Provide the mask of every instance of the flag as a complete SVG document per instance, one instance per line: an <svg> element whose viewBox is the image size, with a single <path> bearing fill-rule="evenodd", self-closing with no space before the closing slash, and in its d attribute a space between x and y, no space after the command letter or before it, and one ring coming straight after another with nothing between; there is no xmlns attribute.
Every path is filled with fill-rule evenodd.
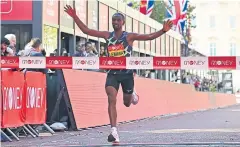
<svg viewBox="0 0 240 147"><path fill-rule="evenodd" d="M152 12L154 5L154 0L141 0L140 5L140 12L145 15L150 16Z"/></svg>
<svg viewBox="0 0 240 147"><path fill-rule="evenodd" d="M187 0L167 0L166 5L167 6L166 13L166 19L164 20L168 20L169 19L173 21L174 32L175 30L181 34L183 34L184 29L186 21L187 12L188 4L189 1Z"/></svg>

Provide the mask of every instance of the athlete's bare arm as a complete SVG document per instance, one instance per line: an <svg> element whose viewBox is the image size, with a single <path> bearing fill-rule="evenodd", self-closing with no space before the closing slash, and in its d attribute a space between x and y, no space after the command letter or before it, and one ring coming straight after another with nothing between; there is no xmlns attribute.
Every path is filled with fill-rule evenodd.
<svg viewBox="0 0 240 147"><path fill-rule="evenodd" d="M152 40L157 38L164 34L165 33L170 30L173 24L172 21L168 20L167 22L164 22L163 27L162 29L156 32L148 34L142 34L132 33L128 35L128 40L129 44L132 44L135 40L140 41Z"/></svg>
<svg viewBox="0 0 240 147"><path fill-rule="evenodd" d="M88 28L79 18L76 13L76 10L71 7L70 5L67 5L63 8L65 9L64 11L70 16L74 19L74 21L78 26L83 33L91 36L102 38L107 39L109 36L110 35L108 31L99 31L91 29Z"/></svg>

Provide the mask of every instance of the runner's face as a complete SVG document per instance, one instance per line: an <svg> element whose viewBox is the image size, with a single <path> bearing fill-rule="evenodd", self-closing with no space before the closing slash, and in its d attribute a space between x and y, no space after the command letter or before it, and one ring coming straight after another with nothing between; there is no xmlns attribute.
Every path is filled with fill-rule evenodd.
<svg viewBox="0 0 240 147"><path fill-rule="evenodd" d="M118 29L122 28L122 27L124 23L123 18L119 15L114 15L112 18L112 25L114 30L118 30Z"/></svg>

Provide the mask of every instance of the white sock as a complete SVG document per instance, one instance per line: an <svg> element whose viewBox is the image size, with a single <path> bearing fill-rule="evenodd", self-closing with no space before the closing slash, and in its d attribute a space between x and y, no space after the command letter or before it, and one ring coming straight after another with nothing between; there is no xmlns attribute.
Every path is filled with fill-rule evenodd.
<svg viewBox="0 0 240 147"><path fill-rule="evenodd" d="M116 127L112 127L111 130L113 132L117 132L117 128Z"/></svg>

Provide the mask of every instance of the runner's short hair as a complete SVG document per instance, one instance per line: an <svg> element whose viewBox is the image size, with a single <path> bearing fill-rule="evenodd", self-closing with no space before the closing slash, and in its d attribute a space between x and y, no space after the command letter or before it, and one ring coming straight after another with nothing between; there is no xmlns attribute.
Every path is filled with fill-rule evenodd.
<svg viewBox="0 0 240 147"><path fill-rule="evenodd" d="M121 16L123 20L125 20L125 16L121 13L118 12L114 14L113 15L112 17L120 15Z"/></svg>

